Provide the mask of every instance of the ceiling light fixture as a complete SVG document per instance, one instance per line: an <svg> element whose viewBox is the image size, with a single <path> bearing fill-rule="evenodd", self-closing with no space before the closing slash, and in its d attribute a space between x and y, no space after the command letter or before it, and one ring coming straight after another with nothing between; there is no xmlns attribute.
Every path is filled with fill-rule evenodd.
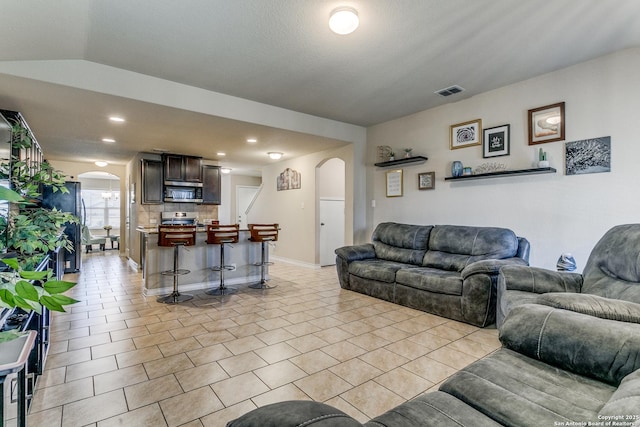
<svg viewBox="0 0 640 427"><path fill-rule="evenodd" d="M97 161L96 160L95 165L101 167L106 167L108 164L108 162L104 161Z"/></svg>
<svg viewBox="0 0 640 427"><path fill-rule="evenodd" d="M245 141L248 143L253 144L257 143L257 139L255 138L249 138Z"/></svg>
<svg viewBox="0 0 640 427"><path fill-rule="evenodd" d="M115 139L111 138L102 138L102 141L106 143L115 143L116 141Z"/></svg>
<svg viewBox="0 0 640 427"><path fill-rule="evenodd" d="M335 33L341 35L346 35L352 33L358 28L359 22L358 14L356 10L350 7L339 7L330 12L329 27Z"/></svg>
<svg viewBox="0 0 640 427"><path fill-rule="evenodd" d="M267 153L270 158L274 160L278 160L283 157L283 153L279 152L269 152Z"/></svg>
<svg viewBox="0 0 640 427"><path fill-rule="evenodd" d="M219 156L226 156L226 153L222 152L217 152L216 155Z"/></svg>
<svg viewBox="0 0 640 427"><path fill-rule="evenodd" d="M227 168L223 167L222 169L221 167L221 173L225 174L229 174L230 173L232 169L231 168Z"/></svg>
<svg viewBox="0 0 640 427"><path fill-rule="evenodd" d="M109 120L113 122L117 122L120 123L125 122L125 119L120 117L115 116L111 116L110 118L109 116Z"/></svg>

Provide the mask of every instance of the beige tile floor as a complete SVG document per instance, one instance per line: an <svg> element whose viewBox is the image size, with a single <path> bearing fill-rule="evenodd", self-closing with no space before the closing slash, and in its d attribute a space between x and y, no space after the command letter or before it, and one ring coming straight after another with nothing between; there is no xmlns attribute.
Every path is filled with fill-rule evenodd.
<svg viewBox="0 0 640 427"><path fill-rule="evenodd" d="M332 404L362 422L424 392L433 389L459 369L499 348L496 329L481 329L341 289L334 268L310 269L279 262L270 267L273 289L263 291L242 287L238 293L224 298L197 293L192 301L178 305L163 305L142 295L142 278L114 251L83 255L82 273L64 276L66 280L78 281L72 296L82 301L65 312L53 316L52 341L44 375L40 378L28 418L29 426L178 426L203 427L224 426L227 421L257 407L287 399L311 399Z"/></svg>

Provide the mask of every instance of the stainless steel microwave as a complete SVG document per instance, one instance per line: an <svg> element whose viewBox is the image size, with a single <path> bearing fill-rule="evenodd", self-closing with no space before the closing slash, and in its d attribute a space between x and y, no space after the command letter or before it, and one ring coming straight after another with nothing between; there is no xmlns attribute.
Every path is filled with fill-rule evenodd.
<svg viewBox="0 0 640 427"><path fill-rule="evenodd" d="M186 186L183 184L178 186L172 185L164 185L164 202L183 203L203 203L202 186Z"/></svg>

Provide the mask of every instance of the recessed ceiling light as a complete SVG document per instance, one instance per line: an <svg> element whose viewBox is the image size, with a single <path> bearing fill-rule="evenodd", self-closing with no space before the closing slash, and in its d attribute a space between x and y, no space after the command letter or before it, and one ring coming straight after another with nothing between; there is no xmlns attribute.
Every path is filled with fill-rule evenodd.
<svg viewBox="0 0 640 427"><path fill-rule="evenodd" d="M113 116L109 117L109 120L115 122L125 122L125 119L121 117Z"/></svg>
<svg viewBox="0 0 640 427"><path fill-rule="evenodd" d="M329 24L330 29L335 33L341 35L346 35L355 31L359 24L359 20L357 11L350 7L340 7L333 10L330 15Z"/></svg>
<svg viewBox="0 0 640 427"><path fill-rule="evenodd" d="M247 141L247 143L253 144L257 143L257 139L255 138L249 138L245 141Z"/></svg>
<svg viewBox="0 0 640 427"><path fill-rule="evenodd" d="M230 173L232 169L230 168L221 168L221 172L224 174L228 174Z"/></svg>
<svg viewBox="0 0 640 427"><path fill-rule="evenodd" d="M165 153L169 152L169 150L162 148L152 148L152 151L160 153Z"/></svg>
<svg viewBox="0 0 640 427"><path fill-rule="evenodd" d="M216 152L217 156L224 156L227 154L223 152L217 152L217 154Z"/></svg>
<svg viewBox="0 0 640 427"><path fill-rule="evenodd" d="M106 143L115 143L116 141L115 139L111 138L102 138L102 141Z"/></svg>
<svg viewBox="0 0 640 427"><path fill-rule="evenodd" d="M96 160L95 165L101 167L106 167L108 164L108 162L104 161L97 161Z"/></svg>
<svg viewBox="0 0 640 427"><path fill-rule="evenodd" d="M282 158L283 154L284 153L278 152L269 152L267 153L270 158L274 160L278 160L278 159Z"/></svg>

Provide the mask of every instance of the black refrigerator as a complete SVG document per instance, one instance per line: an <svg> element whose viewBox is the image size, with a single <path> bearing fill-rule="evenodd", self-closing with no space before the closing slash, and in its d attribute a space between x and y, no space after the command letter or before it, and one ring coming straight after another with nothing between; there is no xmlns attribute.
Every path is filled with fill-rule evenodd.
<svg viewBox="0 0 640 427"><path fill-rule="evenodd" d="M63 193L59 191L54 192L51 187L45 186L42 192L42 206L50 209L55 208L64 212L68 212L76 216L80 219L81 215L81 187L80 182L69 181L64 184L69 191L69 193ZM73 252L66 250L64 252L64 273L72 273L80 271L81 261L81 225L78 223L73 224L69 223L65 227L64 232L72 243L74 249Z"/></svg>

